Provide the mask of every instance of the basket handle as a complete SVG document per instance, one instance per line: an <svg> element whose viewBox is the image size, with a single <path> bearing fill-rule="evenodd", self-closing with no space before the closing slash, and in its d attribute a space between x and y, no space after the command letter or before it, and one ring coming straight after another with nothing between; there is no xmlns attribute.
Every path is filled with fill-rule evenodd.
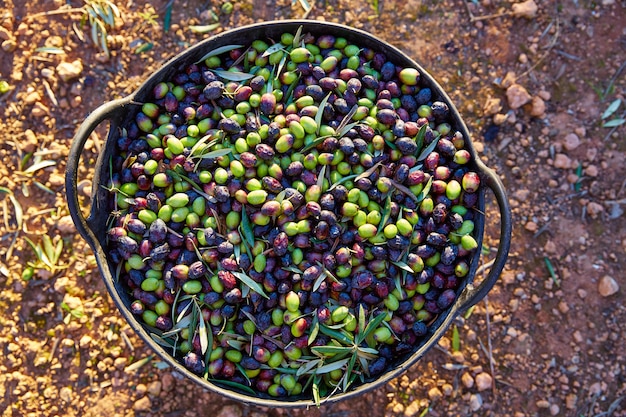
<svg viewBox="0 0 626 417"><path fill-rule="evenodd" d="M89 225L89 219L83 215L78 198L77 181L77 175L80 158L84 149L87 140L100 123L106 120L112 120L117 118L123 112L130 101L128 97L108 102L95 109L84 121L78 129L73 139L68 158L65 177L66 192L66 196L70 214L78 231L93 248L97 240Z"/></svg>
<svg viewBox="0 0 626 417"><path fill-rule="evenodd" d="M498 245L496 257L487 276L479 285L475 287L468 285L465 291L461 294L457 311L465 311L486 296L495 284L501 273L504 268L507 259L511 241L512 225L512 217L510 208L504 187L498 175L492 170L482 166L482 171L486 176L486 185L491 189L495 196L498 206L500 214L500 240Z"/></svg>

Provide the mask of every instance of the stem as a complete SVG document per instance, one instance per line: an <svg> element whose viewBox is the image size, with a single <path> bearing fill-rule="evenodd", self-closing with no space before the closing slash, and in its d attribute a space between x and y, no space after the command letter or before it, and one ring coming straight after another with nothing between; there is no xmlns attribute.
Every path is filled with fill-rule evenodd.
<svg viewBox="0 0 626 417"><path fill-rule="evenodd" d="M81 8L62 9L43 12L37 13L33 15L26 16L26 19L33 19L38 17L56 15L74 13L84 13L85 9L81 7Z"/></svg>

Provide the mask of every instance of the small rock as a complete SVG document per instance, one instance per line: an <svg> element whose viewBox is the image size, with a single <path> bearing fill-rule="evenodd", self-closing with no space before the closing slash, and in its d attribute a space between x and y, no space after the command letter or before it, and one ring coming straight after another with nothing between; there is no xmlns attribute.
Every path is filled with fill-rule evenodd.
<svg viewBox="0 0 626 417"><path fill-rule="evenodd" d="M89 347L93 339L89 336L87 335L83 335L79 341L79 344L80 348L84 349Z"/></svg>
<svg viewBox="0 0 626 417"><path fill-rule="evenodd" d="M566 150L570 151L575 149L580 145L581 141L579 137L576 133L570 133L565 136L563 145Z"/></svg>
<svg viewBox="0 0 626 417"><path fill-rule="evenodd" d="M555 168L564 169L570 169L571 167L571 160L567 155L560 153L555 154L554 165Z"/></svg>
<svg viewBox="0 0 626 417"><path fill-rule="evenodd" d="M594 178L598 176L599 172L598 167L595 165L589 165L584 171L585 175L589 176Z"/></svg>
<svg viewBox="0 0 626 417"><path fill-rule="evenodd" d="M486 116L490 116L494 115L499 112L502 108L501 98L495 98L489 97L483 107L483 111L485 115Z"/></svg>
<svg viewBox="0 0 626 417"><path fill-rule="evenodd" d="M513 84L509 87L508 87L506 92L507 100L508 104L511 109L517 109L521 107L525 104L529 102L532 98L528 92L524 87L519 84Z"/></svg>
<svg viewBox="0 0 626 417"><path fill-rule="evenodd" d="M420 405L418 400L414 400L405 408L404 412L404 416L406 417L410 417L417 416L420 410Z"/></svg>
<svg viewBox="0 0 626 417"><path fill-rule="evenodd" d="M575 394L568 394L566 397L566 408L572 410L577 408L577 395Z"/></svg>
<svg viewBox="0 0 626 417"><path fill-rule="evenodd" d="M567 314L569 312L570 308L568 304L564 301L563 300L559 302L558 307L559 311L563 314Z"/></svg>
<svg viewBox="0 0 626 417"><path fill-rule="evenodd" d="M428 392L428 396L431 401L436 401L442 398L443 397L443 393L441 391L438 387L432 387Z"/></svg>
<svg viewBox="0 0 626 417"><path fill-rule="evenodd" d="M227 405L223 406L221 410L217 413L216 417L242 417L243 413L241 407L233 404L234 405Z"/></svg>
<svg viewBox="0 0 626 417"><path fill-rule="evenodd" d="M483 402L482 397L480 394L471 394L469 401L469 405L471 410L475 412L479 410L482 406Z"/></svg>
<svg viewBox="0 0 626 417"><path fill-rule="evenodd" d="M551 404L550 407L550 413L552 416L556 416L559 415L560 411L560 407L556 404Z"/></svg>
<svg viewBox="0 0 626 417"><path fill-rule="evenodd" d="M603 6L607 6L614 5L615 4L615 0L602 0L602 4Z"/></svg>
<svg viewBox="0 0 626 417"><path fill-rule="evenodd" d="M588 214L594 219L601 213L604 211L604 207L600 204L592 201L586 205L587 214Z"/></svg>
<svg viewBox="0 0 626 417"><path fill-rule="evenodd" d="M393 405L392 409L393 413L397 414L401 414L404 412L405 408L403 404L398 402L395 402Z"/></svg>
<svg viewBox="0 0 626 417"><path fill-rule="evenodd" d="M600 280L598 284L598 290L601 296L608 297L618 292L619 290L619 285L615 279L608 275L604 275Z"/></svg>
<svg viewBox="0 0 626 417"><path fill-rule="evenodd" d="M538 96L534 96L532 99L529 112L532 117L536 117L541 118L545 116L546 105L545 104L544 100Z"/></svg>
<svg viewBox="0 0 626 417"><path fill-rule="evenodd" d="M73 296L69 294L65 294L63 300L63 301L67 306L69 310L75 310L81 308L82 310L82 302L80 298Z"/></svg>
<svg viewBox="0 0 626 417"><path fill-rule="evenodd" d="M41 102L37 102L31 111L31 115L35 117L42 117L50 114L49 109L49 108L42 103Z"/></svg>
<svg viewBox="0 0 626 417"><path fill-rule="evenodd" d="M74 234L76 231L75 225L70 215L67 215L62 217L57 220L56 227L59 232L63 234Z"/></svg>
<svg viewBox="0 0 626 417"><path fill-rule="evenodd" d="M175 381L173 376L169 373L165 373L161 378L162 386L162 393L166 393L170 391L174 388L175 384Z"/></svg>
<svg viewBox="0 0 626 417"><path fill-rule="evenodd" d="M538 400L536 403L537 408L546 409L550 407L550 403L546 400Z"/></svg>
<svg viewBox="0 0 626 417"><path fill-rule="evenodd" d="M57 173L53 173L49 176L48 180L50 187L54 188L61 187L65 184L65 177L62 175Z"/></svg>
<svg viewBox="0 0 626 417"><path fill-rule="evenodd" d="M135 401L133 405L133 409L136 411L146 411L150 410L151 406L151 401L149 397L145 396Z"/></svg>
<svg viewBox="0 0 626 417"><path fill-rule="evenodd" d="M537 231L538 230L538 226L535 222L531 221L530 221L526 223L524 227L526 231L533 232L533 233Z"/></svg>
<svg viewBox="0 0 626 417"><path fill-rule="evenodd" d="M24 139L19 143L25 153L30 153L34 152L37 148L38 142L37 138L35 134L31 129L24 130Z"/></svg>
<svg viewBox="0 0 626 417"><path fill-rule="evenodd" d="M119 370L123 370L126 365L128 361L127 360L125 357L119 357L115 359L114 363L114 367ZM144 384L140 384L137 386L137 390L139 390L139 385L143 385ZM144 391L145 393L145 388Z"/></svg>
<svg viewBox="0 0 626 417"><path fill-rule="evenodd" d="M161 393L162 385L161 381L157 380L156 380L152 382L147 386L147 391L150 396L156 397Z"/></svg>
<svg viewBox="0 0 626 417"><path fill-rule="evenodd" d="M512 5L513 16L517 17L531 19L535 18L537 14L538 8L537 4L532 0L528 0L523 2Z"/></svg>
<svg viewBox="0 0 626 417"><path fill-rule="evenodd" d="M54 285L54 290L59 293L64 293L66 288L69 284L69 278L65 276L60 276L55 280Z"/></svg>
<svg viewBox="0 0 626 417"><path fill-rule="evenodd" d="M500 86L505 89L509 88L511 85L515 84L516 80L516 77L514 73L515 72L509 71L505 76L502 81L501 80Z"/></svg>
<svg viewBox="0 0 626 417"><path fill-rule="evenodd" d="M66 82L79 77L83 70L82 60L78 59L70 63L66 62L60 63L56 68L57 73L62 80Z"/></svg>
<svg viewBox="0 0 626 417"><path fill-rule="evenodd" d="M28 105L33 105L39 101L41 100L41 98L40 94L36 91L31 91L30 93L26 94L26 95L23 99L25 104Z"/></svg>
<svg viewBox="0 0 626 417"><path fill-rule="evenodd" d="M499 126L503 124L507 121L508 117L508 114L505 114L499 113L494 115L492 120L495 125Z"/></svg>
<svg viewBox="0 0 626 417"><path fill-rule="evenodd" d="M468 388L468 389L473 387L474 385L474 380L470 373L466 372L461 376L461 381L464 387Z"/></svg>
<svg viewBox="0 0 626 417"><path fill-rule="evenodd" d="M483 372L476 375L475 380L478 391L483 391L491 388L493 380L490 374L486 373L487 372Z"/></svg>
<svg viewBox="0 0 626 417"><path fill-rule="evenodd" d="M59 392L59 396L64 402L69 403L71 402L72 396L72 389L69 387L62 387Z"/></svg>

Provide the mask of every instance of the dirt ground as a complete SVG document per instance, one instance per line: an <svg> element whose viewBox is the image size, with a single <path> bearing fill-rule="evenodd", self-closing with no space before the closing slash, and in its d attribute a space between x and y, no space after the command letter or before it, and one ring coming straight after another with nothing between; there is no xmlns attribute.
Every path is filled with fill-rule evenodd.
<svg viewBox="0 0 626 417"><path fill-rule="evenodd" d="M122 14L107 31L110 57L91 41L91 31L79 0L35 2L0 0L0 132L0 209L3 219L0 223L0 411L3 416L301 416L568 416L575 417L626 416L626 215L626 124L615 127L626 115L626 3L622 0L544 0L517 4L507 0L317 0L307 18L339 22L371 32L396 46L421 63L447 90L468 124L481 158L502 176L513 208L514 226L510 256L503 275L487 298L455 322L460 343L457 349L452 330L408 373L359 399L308 410L263 409L226 401L182 378L158 360L122 319L103 285L91 251L73 227L65 201L64 174L71 138L86 115L102 103L129 94L165 60L211 34L256 21L302 17L306 13L300 1L196 0L166 0L113 0ZM79 189L86 205L91 192L90 167L107 132L103 127L87 144ZM498 241L498 213L492 200L487 215L485 262L493 258ZM46 264L25 239L44 249L45 235L61 250ZM611 113L610 104L619 101L619 107ZM64 7L73 11L47 13Z"/></svg>

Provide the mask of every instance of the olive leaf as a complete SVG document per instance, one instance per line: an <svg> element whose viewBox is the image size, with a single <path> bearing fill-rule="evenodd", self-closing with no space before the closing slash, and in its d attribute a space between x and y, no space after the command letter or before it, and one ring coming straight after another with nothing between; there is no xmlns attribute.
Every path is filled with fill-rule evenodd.
<svg viewBox="0 0 626 417"><path fill-rule="evenodd" d="M223 53L232 51L233 50L240 48L241 48L245 45L226 45L215 49L211 51L206 54L196 62L194 63L197 64L205 60L214 56L217 56Z"/></svg>
<svg viewBox="0 0 626 417"><path fill-rule="evenodd" d="M189 25L188 28L194 33L198 34L202 34L210 32L218 28L221 24L218 22L219 23L215 23L207 25Z"/></svg>
<svg viewBox="0 0 626 417"><path fill-rule="evenodd" d="M315 120L317 127L316 134L319 135L322 121L323 113L323 111L332 93L328 93L322 100L319 105L318 110L315 116Z"/></svg>
<svg viewBox="0 0 626 417"><path fill-rule="evenodd" d="M413 269L405 263L400 261L391 261L391 263L395 265L401 269L409 273L414 273Z"/></svg>
<svg viewBox="0 0 626 417"><path fill-rule="evenodd" d="M213 72L219 77L229 81L236 81L238 82L248 80L254 77L256 75L237 71L230 71L214 69Z"/></svg>
<svg viewBox="0 0 626 417"><path fill-rule="evenodd" d="M268 295L264 292L262 287L256 282L249 277L249 276L242 272L232 271L233 275L237 278L244 284L248 287L267 299L269 299Z"/></svg>
<svg viewBox="0 0 626 417"><path fill-rule="evenodd" d="M417 160L418 162L423 160L427 158L430 153L434 150L439 140L440 136L438 136L424 149L418 157Z"/></svg>
<svg viewBox="0 0 626 417"><path fill-rule="evenodd" d="M255 396L259 394L256 392L248 386L229 380L215 379L207 379L211 382L217 385L223 385L243 391L253 396Z"/></svg>
<svg viewBox="0 0 626 417"><path fill-rule="evenodd" d="M314 314L312 322L310 328L311 326L311 332L307 340L307 345L311 345L315 340L319 332L320 326L317 314Z"/></svg>
<svg viewBox="0 0 626 417"><path fill-rule="evenodd" d="M382 218L380 222L377 230L377 234L381 232L383 230L391 215L391 194L388 194L385 200L385 203L382 214Z"/></svg>
<svg viewBox="0 0 626 417"><path fill-rule="evenodd" d="M301 40L301 36L303 28L302 24L301 26L299 26L294 36L293 40L292 45L294 48L298 47Z"/></svg>
<svg viewBox="0 0 626 417"><path fill-rule="evenodd" d="M280 43L277 43L270 46L265 50L261 56L264 57L268 56L272 54L281 50L285 51L284 47L285 46Z"/></svg>

